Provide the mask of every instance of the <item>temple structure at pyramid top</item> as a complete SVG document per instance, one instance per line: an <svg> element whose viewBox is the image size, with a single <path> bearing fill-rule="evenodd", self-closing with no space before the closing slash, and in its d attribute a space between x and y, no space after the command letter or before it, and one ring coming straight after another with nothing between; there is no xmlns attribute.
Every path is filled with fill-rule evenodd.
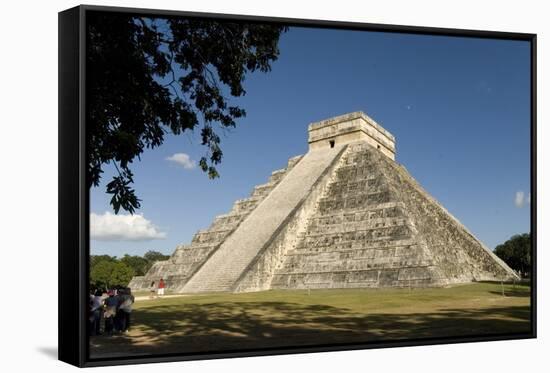
<svg viewBox="0 0 550 373"><path fill-rule="evenodd" d="M317 122L311 123L308 128L308 141L310 150L328 148L360 141L365 142L376 148L391 159L395 161L395 140L394 136L371 118L362 112L358 111Z"/></svg>
<svg viewBox="0 0 550 373"><path fill-rule="evenodd" d="M134 289L147 289L151 282L163 278L171 291L180 293L239 292L279 289L383 287L422 287L445 286L482 280L499 281L519 278L513 271L419 185L403 166L395 161L395 137L362 112L354 112L310 124L308 128L309 149L306 154L290 158L284 168L273 172L266 183L254 187L249 197L237 200L229 213L215 217L209 228L197 232L190 243L178 246L169 260L156 262L145 276L134 277L128 286Z"/></svg>

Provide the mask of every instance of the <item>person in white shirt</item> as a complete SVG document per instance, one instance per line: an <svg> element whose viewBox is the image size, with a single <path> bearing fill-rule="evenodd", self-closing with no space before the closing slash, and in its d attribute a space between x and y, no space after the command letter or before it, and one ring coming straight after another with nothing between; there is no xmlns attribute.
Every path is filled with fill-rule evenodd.
<svg viewBox="0 0 550 373"><path fill-rule="evenodd" d="M100 328L102 315L103 301L103 292L99 289L97 289L90 299L91 323L91 332L90 330L91 335L100 335Z"/></svg>

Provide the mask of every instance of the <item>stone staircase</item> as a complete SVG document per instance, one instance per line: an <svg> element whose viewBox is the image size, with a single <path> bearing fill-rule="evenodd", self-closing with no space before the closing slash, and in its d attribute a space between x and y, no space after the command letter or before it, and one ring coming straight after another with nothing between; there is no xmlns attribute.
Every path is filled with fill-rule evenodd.
<svg viewBox="0 0 550 373"><path fill-rule="evenodd" d="M325 192L318 202L315 210L308 219L307 228L300 234L295 247L287 251L276 271L271 284L271 288L294 288L361 287L398 286L409 282L399 282L397 267L416 267L429 266L431 262L414 240L415 231L402 204L397 201L388 181L378 170L378 158L372 153L376 151L365 144L350 145L350 149L343 158ZM427 276L415 278L417 287Z"/></svg>
<svg viewBox="0 0 550 373"><path fill-rule="evenodd" d="M237 227L280 182L285 176L300 160L303 156L297 156L289 159L286 168L273 171L267 183L256 186L251 193L249 197L235 201L231 211L226 214L216 216L213 222L208 229L198 231L194 236L191 243L186 245L179 245L168 260L155 262L145 276L135 276L128 285L134 290L146 290L153 281L159 282L160 277L164 279L168 289L176 291L182 288L189 279L220 246Z"/></svg>
<svg viewBox="0 0 550 373"><path fill-rule="evenodd" d="M306 231L310 218L318 209L319 203L326 195L328 188L333 182L336 176L335 172L346 158L346 154L349 150L349 146L344 146L335 160L325 170L312 187L306 198L302 199L289 216L265 246L261 250L243 273L235 284L233 290L236 292L243 292L269 290L276 271L280 269L284 261L285 256L288 251L295 249L297 244L305 237Z"/></svg>
<svg viewBox="0 0 550 373"><path fill-rule="evenodd" d="M185 285L176 291L185 293L206 292L220 292L233 290L234 284L260 251L269 241L301 201L306 198L314 184L323 173L341 152L342 147L336 147L330 151L310 151L291 169L281 181L269 194L244 220L238 227L220 246Z"/></svg>

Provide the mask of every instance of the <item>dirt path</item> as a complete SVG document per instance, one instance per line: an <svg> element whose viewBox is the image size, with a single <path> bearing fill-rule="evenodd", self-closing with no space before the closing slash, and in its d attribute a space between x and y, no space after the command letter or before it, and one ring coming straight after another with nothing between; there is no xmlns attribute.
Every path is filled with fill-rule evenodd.
<svg viewBox="0 0 550 373"><path fill-rule="evenodd" d="M161 299L173 298L189 296L190 295L184 294L171 294L173 295L156 296L153 298L152 299L149 295L137 296L135 297L135 301L151 301Z"/></svg>

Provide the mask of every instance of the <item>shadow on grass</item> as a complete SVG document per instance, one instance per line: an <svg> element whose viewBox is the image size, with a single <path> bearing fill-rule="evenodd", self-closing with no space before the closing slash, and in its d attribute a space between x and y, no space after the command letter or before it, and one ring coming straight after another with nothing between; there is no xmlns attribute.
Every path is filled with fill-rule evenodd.
<svg viewBox="0 0 550 373"><path fill-rule="evenodd" d="M510 297L526 297L524 298L530 297L531 293L530 291L530 287L522 283L508 283L507 286L502 287L498 290L488 291L490 294L497 295L502 295L504 289L504 295ZM497 284L498 287L498 283Z"/></svg>
<svg viewBox="0 0 550 373"><path fill-rule="evenodd" d="M504 296L511 297L530 297L530 294L531 293L520 290L508 290L504 291ZM489 293L494 295L498 295L502 296L502 292L494 291L490 291Z"/></svg>
<svg viewBox="0 0 550 373"><path fill-rule="evenodd" d="M530 326L530 311L528 306L493 307L473 310L455 309L445 309L430 313L395 314L389 313L358 314L347 309L323 305L307 305L284 302L216 302L218 303L154 306L134 311L133 322L137 327L130 334L111 337L93 337L90 342L92 357L107 357L143 354L189 353L315 345L417 338L470 336L488 334L529 332Z"/></svg>

